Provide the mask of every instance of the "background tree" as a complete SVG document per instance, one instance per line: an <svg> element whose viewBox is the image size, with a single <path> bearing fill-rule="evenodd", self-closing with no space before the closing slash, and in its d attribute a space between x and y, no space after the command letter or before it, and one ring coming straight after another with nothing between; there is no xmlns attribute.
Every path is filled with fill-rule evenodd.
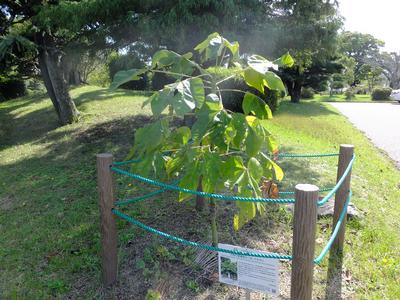
<svg viewBox="0 0 400 300"><path fill-rule="evenodd" d="M348 57L354 59L355 64L353 74L354 72L354 79L351 85L354 86L360 83L364 79L365 75L363 65L367 64L371 65L371 61L375 61L379 54L379 50L384 44L383 42L377 39L370 34L366 34L355 32L350 32L346 31L340 35L339 42L339 51Z"/></svg>
<svg viewBox="0 0 400 300"><path fill-rule="evenodd" d="M332 68L335 63L337 46L337 32L342 24L341 20L337 13L337 3L329 1L315 0L311 0L297 1L292 0L288 1L279 1L273 4L273 8L277 13L274 17L274 23L277 29L279 39L276 40L274 52L278 52L283 50L290 51L295 60L295 66L288 70L284 70L280 74L286 85L292 102L296 103L300 101L301 88L304 86L313 86L317 82L325 82L329 78L328 74L335 71L336 68Z"/></svg>
<svg viewBox="0 0 400 300"><path fill-rule="evenodd" d="M400 87L400 54L393 52L387 53L389 52L384 52L377 56L375 63L377 66L381 68L383 74L389 82L389 86L393 89L399 89Z"/></svg>
<svg viewBox="0 0 400 300"><path fill-rule="evenodd" d="M363 64L360 70L360 79L366 80L368 85L368 89L369 93L371 93L376 85L380 83L382 80L383 69L382 68L378 66L374 66L370 64Z"/></svg>

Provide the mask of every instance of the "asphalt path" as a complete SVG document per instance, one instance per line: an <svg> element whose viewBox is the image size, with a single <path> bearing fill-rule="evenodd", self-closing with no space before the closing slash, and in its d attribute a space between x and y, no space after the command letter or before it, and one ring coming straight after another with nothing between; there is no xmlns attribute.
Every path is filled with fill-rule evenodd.
<svg viewBox="0 0 400 300"><path fill-rule="evenodd" d="M395 161L397 166L400 168L400 104L395 102L391 103L340 103L329 103L340 111L343 115L347 117L352 124L360 130L379 148L383 150Z"/></svg>

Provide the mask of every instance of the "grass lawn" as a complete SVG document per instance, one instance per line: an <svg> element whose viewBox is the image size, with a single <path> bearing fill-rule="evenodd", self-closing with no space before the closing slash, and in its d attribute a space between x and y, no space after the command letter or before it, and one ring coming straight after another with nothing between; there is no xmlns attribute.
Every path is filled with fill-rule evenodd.
<svg viewBox="0 0 400 300"><path fill-rule="evenodd" d="M315 94L314 98L313 100L325 102L349 102L370 103L378 103L389 102L393 102L393 100L389 100L373 101L370 94L362 95L356 94L353 99L349 100L346 100L344 94L338 95L337 94L330 96L331 95ZM309 100L304 100L307 101Z"/></svg>
<svg viewBox="0 0 400 300"><path fill-rule="evenodd" d="M49 98L39 96L22 98L0 104L0 298L29 299L62 298L100 298L139 299L150 288L159 290L170 299L204 299L208 297L220 299L225 295L238 295L237 289L202 279L202 273L191 266L198 255L192 251L150 236L122 221L118 221L120 253L120 281L113 289L105 290L100 286L99 243L99 231L96 182L95 154L101 152L113 152L117 160L122 160L132 143L134 130L151 120L148 109L140 107L146 95L118 90L114 92L90 86L74 88L71 93L82 113L82 121L76 124L59 127ZM349 222L346 238L342 292L345 296L364 299L396 299L400 294L400 174L386 155L377 150L368 140L334 109L319 98L296 104L284 101L271 123L271 129L286 152L337 152L339 143L351 143L355 145L357 158L353 173L354 204L361 210L363 217ZM291 213L271 207L268 216L258 218L236 233L231 230L232 204L227 203L219 207L219 226L221 242L290 254L291 224ZM168 193L164 197L124 210L158 228L195 240L209 240L207 225L207 213L195 215L192 201L177 203L176 194ZM335 179L335 159L329 158L322 160L308 159L281 161L286 177L281 189L291 190L297 182L314 183L322 187L331 186ZM143 192L151 188L118 177L118 197L124 197ZM327 264L326 260L315 269L314 296L324 296ZM330 232L331 219L319 220L317 252L322 248ZM282 293L287 296L289 288L287 284L290 263L282 263Z"/></svg>
<svg viewBox="0 0 400 300"><path fill-rule="evenodd" d="M315 94L314 99L319 101L328 102L372 102L372 100L371 95L367 94L366 95L362 95L356 94L353 99L349 100L346 100L344 94L338 95L336 94L331 96L329 95Z"/></svg>

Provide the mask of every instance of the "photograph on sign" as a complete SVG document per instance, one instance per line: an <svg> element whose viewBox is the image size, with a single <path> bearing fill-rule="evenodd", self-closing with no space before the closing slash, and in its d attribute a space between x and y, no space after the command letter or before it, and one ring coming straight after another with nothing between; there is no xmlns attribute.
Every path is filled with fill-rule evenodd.
<svg viewBox="0 0 400 300"><path fill-rule="evenodd" d="M276 296L279 296L279 260L275 259L253 257L236 255L227 253L219 252L218 255L219 281L228 284ZM226 244L219 244L218 247L229 250L248 251L259 253L266 253L262 251L253 250Z"/></svg>

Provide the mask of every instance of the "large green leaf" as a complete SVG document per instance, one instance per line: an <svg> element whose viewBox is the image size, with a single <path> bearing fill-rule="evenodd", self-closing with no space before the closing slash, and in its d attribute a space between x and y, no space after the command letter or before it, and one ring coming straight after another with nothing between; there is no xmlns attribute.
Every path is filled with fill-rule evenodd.
<svg viewBox="0 0 400 300"><path fill-rule="evenodd" d="M284 85L280 77L276 74L273 72L269 71L264 74L264 84L271 90L277 90L286 93L286 90Z"/></svg>
<svg viewBox="0 0 400 300"><path fill-rule="evenodd" d="M250 67L245 70L243 74L245 82L250 86L254 87L262 93L264 93L265 87L267 87L272 90L276 90L286 92L285 86L279 76L274 73L270 71L266 71L265 73L261 73L254 69Z"/></svg>
<svg viewBox="0 0 400 300"><path fill-rule="evenodd" d="M248 131L248 135L247 135L245 143L246 147L246 152L249 157L253 157L257 155L259 152L261 148L263 140L254 130L254 129L250 127Z"/></svg>
<svg viewBox="0 0 400 300"><path fill-rule="evenodd" d="M188 53L184 55L181 55L173 51L164 49L158 51L153 55L152 62L152 68L154 69L156 68L163 69L167 67L170 69L170 72L180 74L178 77L185 75L192 75L195 69L201 69L198 64L190 60L192 54ZM172 75L170 76L177 77Z"/></svg>
<svg viewBox="0 0 400 300"><path fill-rule="evenodd" d="M153 114L157 116L169 105L171 104L177 115L183 115L191 111L195 108L199 108L203 105L205 100L204 89L203 81L199 78L195 78L191 79L188 79L167 85L160 91L154 94L150 99Z"/></svg>
<svg viewBox="0 0 400 300"><path fill-rule="evenodd" d="M265 87L263 74L260 73L250 68L246 68L243 74L243 76L245 81L247 85L253 87L262 93L264 93Z"/></svg>
<svg viewBox="0 0 400 300"><path fill-rule="evenodd" d="M112 89L116 89L117 88L121 85L127 82L141 79L140 75L144 74L148 70L146 69L131 69L129 70L125 70L117 72L114 76L113 81L111 84L110 88Z"/></svg>
<svg viewBox="0 0 400 300"><path fill-rule="evenodd" d="M264 74L270 70L272 67L272 69L276 69L277 65L270 61L259 55L251 55L247 60L249 66L256 71L262 74Z"/></svg>
<svg viewBox="0 0 400 300"><path fill-rule="evenodd" d="M220 177L222 164L221 157L216 153L205 153L204 158L204 163L202 163L202 185L203 191L208 192L214 192L218 184L221 180L221 175Z"/></svg>
<svg viewBox="0 0 400 300"><path fill-rule="evenodd" d="M249 92L246 92L242 103L242 107L245 114L249 114L251 113L260 119L267 119L272 118L272 113L269 107L262 99L255 95Z"/></svg>
<svg viewBox="0 0 400 300"><path fill-rule="evenodd" d="M149 99L150 102L153 115L157 116L161 114L170 103L169 99L174 96L170 89L164 89L159 92L155 92Z"/></svg>
<svg viewBox="0 0 400 300"><path fill-rule="evenodd" d="M281 58L276 59L273 63L279 66L280 67L292 67L294 64L294 60L290 54L288 53L285 54L280 57Z"/></svg>
<svg viewBox="0 0 400 300"><path fill-rule="evenodd" d="M230 124L225 128L224 137L225 143L229 145L233 142L234 137L235 137L237 132L235 128Z"/></svg>
<svg viewBox="0 0 400 300"><path fill-rule="evenodd" d="M188 90L189 88L190 92L187 96L193 98L196 103L196 108L201 108L204 103L205 99L205 92L204 87L203 80L199 78L194 78L184 81L184 85L188 85Z"/></svg>
<svg viewBox="0 0 400 300"><path fill-rule="evenodd" d="M243 159L239 156L230 156L223 164L222 169L221 167L222 172L222 176L223 178L232 182L236 182L241 174L246 170L245 166L243 162Z"/></svg>
<svg viewBox="0 0 400 300"><path fill-rule="evenodd" d="M232 60L236 61L239 57L239 43L235 42L231 43L219 34L220 33L215 32L208 36L205 40L198 44L194 49L200 53L202 57L203 62L219 58L226 52L226 48L230 52L232 56Z"/></svg>
<svg viewBox="0 0 400 300"><path fill-rule="evenodd" d="M178 172L179 172L181 168L182 168L185 161L185 149L183 149L179 151L174 156L169 158L166 163L166 171L168 176L171 177L173 173Z"/></svg>
<svg viewBox="0 0 400 300"><path fill-rule="evenodd" d="M158 148L159 148L162 143L166 137L169 133L169 125L167 119L162 119L150 124L145 126L137 130L135 134L135 139L134 152L138 154L141 158L145 154L149 154Z"/></svg>
<svg viewBox="0 0 400 300"><path fill-rule="evenodd" d="M210 94L208 94L206 99L207 99L205 103L196 114L197 118L195 122L192 127L192 136L195 141L204 136L208 128L215 116L221 109L221 108L218 101L217 103L213 102L207 101L209 98Z"/></svg>
<svg viewBox="0 0 400 300"><path fill-rule="evenodd" d="M236 132L236 133L232 141L232 145L237 148L242 148L240 147L244 144L245 136L246 138L247 127L247 123L246 119L244 115L239 113L233 113L232 116L231 124L234 128Z"/></svg>
<svg viewBox="0 0 400 300"><path fill-rule="evenodd" d="M277 65L261 56L257 55L253 55L248 58L248 64L249 68L246 69L244 73L244 78L247 84L255 88L264 94L264 88L265 86L272 90L276 90L284 92L286 91L283 83L279 76L278 76L269 69L276 69Z"/></svg>
<svg viewBox="0 0 400 300"><path fill-rule="evenodd" d="M189 80L185 80L180 82L176 85L176 91L175 95L171 98L171 103L177 115L181 115L182 116L187 113L193 110L196 106L196 102L192 94L191 95L190 84Z"/></svg>
<svg viewBox="0 0 400 300"><path fill-rule="evenodd" d="M193 162L191 165L187 166L187 171L186 173L181 180L178 186L182 188L184 188L192 190L197 190L197 188L199 183L199 179L201 175L198 164L198 162ZM193 196L192 194L187 193L183 192L179 192L178 200L181 201L185 200Z"/></svg>
<svg viewBox="0 0 400 300"><path fill-rule="evenodd" d="M239 213L234 215L234 219L233 224L234 230L238 231L241 227L251 220L256 216L256 206L254 203L244 202L237 202L236 206L237 205L239 209Z"/></svg>
<svg viewBox="0 0 400 300"><path fill-rule="evenodd" d="M263 168L260 163L255 157L251 157L248 162L247 167L250 176L257 180L260 180L263 174Z"/></svg>
<svg viewBox="0 0 400 300"><path fill-rule="evenodd" d="M275 175L275 179L279 181L280 181L283 179L284 175L284 173L280 166L278 165L270 158L265 154L263 153L261 153L262 163L263 161L263 167L270 170L273 170Z"/></svg>
<svg viewBox="0 0 400 300"><path fill-rule="evenodd" d="M189 141L191 137L191 131L189 127L183 126L178 128L171 134L170 138L170 142L174 143L175 145L173 146L179 146L186 145Z"/></svg>

